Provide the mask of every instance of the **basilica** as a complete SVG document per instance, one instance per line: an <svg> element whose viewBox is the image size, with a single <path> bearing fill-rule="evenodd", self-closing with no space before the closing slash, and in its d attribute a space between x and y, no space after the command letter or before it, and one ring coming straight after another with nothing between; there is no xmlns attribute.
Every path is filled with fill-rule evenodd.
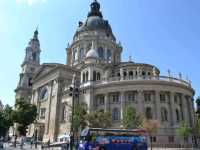
<svg viewBox="0 0 200 150"><path fill-rule="evenodd" d="M149 64L135 62L131 60L124 62L120 59L124 48L116 39L108 20L105 20L101 11L99 2L95 0L90 4L90 10L85 21L79 23L72 42L66 47L66 64L52 63L48 63L40 64L40 54L41 52L38 34L38 30L35 31L33 36L25 50L25 58L21 66L22 70L20 74L20 79L16 89L16 99L23 98L36 105L38 110L38 116L36 121L28 130L28 135L33 135L34 131L38 130L38 139L44 140L49 138L52 142L57 140L60 135L69 134L70 130L70 110L69 106L72 102L72 98L69 94L69 88L72 84L73 77L76 77L76 84L80 90L79 99L87 104L89 113L96 111L110 112L112 115L112 128L123 128L121 122L123 111L127 105L134 107L138 113L143 115L148 119L155 119L160 121L160 128L152 138L155 144L177 144L181 142L180 138L176 136L176 130L180 125L184 121L188 126L192 127L194 123L194 111L193 100L194 92L190 81L185 81L180 74L178 78L172 77L169 71L166 76L160 75L159 67ZM190 137L187 142L191 142Z"/></svg>

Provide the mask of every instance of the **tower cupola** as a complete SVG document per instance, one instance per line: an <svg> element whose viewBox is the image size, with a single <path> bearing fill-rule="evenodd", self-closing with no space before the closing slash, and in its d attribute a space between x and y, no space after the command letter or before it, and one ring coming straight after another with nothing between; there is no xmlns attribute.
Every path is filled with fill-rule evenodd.
<svg viewBox="0 0 200 150"><path fill-rule="evenodd" d="M96 1L98 0L94 0L94 2L92 2L90 6L91 8L90 12L88 13L88 17L95 16L100 16L98 17L103 18L103 16L100 10L100 4Z"/></svg>

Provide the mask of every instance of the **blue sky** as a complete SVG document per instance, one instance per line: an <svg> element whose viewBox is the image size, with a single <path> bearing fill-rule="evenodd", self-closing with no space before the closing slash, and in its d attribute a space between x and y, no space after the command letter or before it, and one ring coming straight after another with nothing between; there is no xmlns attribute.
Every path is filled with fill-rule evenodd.
<svg viewBox="0 0 200 150"><path fill-rule="evenodd" d="M109 20L117 40L122 42L123 48L123 60L126 61L131 54L134 62L143 62L153 64L159 67L162 75L166 75L169 68L174 76L178 76L179 71L183 73L184 79L187 75L191 81L196 92L196 96L200 95L200 69L199 65L200 51L200 23L199 19L200 13L200 0L98 0L101 4L104 17ZM51 62L66 63L66 58L65 49L68 42L71 42L74 33L78 25L79 20L83 21L85 19L89 9L89 5L92 0L0 0L0 70L0 98L4 104L14 104L15 97L14 89L16 88L19 78L19 74L21 70L20 66L25 56L25 48L30 39L33 35L35 29L39 24L39 36L42 50L41 57L41 62Z"/></svg>

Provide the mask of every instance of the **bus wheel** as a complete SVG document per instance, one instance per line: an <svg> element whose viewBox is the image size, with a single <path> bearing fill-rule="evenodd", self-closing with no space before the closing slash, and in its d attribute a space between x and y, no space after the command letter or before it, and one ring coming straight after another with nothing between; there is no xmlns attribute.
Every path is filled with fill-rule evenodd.
<svg viewBox="0 0 200 150"><path fill-rule="evenodd" d="M132 147L132 150L138 150L137 147L138 146L134 144Z"/></svg>
<svg viewBox="0 0 200 150"><path fill-rule="evenodd" d="M100 147L99 150L106 150L105 147Z"/></svg>

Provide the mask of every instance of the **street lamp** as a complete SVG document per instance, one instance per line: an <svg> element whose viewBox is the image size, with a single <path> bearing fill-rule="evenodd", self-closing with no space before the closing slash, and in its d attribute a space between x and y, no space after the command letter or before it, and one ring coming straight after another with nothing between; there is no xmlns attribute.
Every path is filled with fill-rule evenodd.
<svg viewBox="0 0 200 150"><path fill-rule="evenodd" d="M69 91L70 92L69 95L70 96L72 97L72 113L71 120L70 135L70 150L73 150L74 140L74 130L73 126L74 122L74 103L75 97L76 99L79 95L79 90L76 83L76 76L74 73L72 81L72 86L70 86Z"/></svg>

